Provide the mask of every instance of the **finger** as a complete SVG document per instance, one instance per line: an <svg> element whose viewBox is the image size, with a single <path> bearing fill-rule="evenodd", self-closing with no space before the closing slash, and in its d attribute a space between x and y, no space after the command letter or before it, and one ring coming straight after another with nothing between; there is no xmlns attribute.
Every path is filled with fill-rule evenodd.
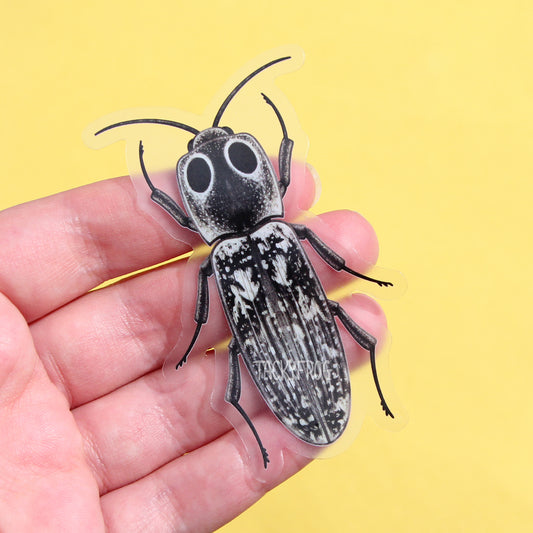
<svg viewBox="0 0 533 533"><path fill-rule="evenodd" d="M139 209L133 185L128 176L96 183L8 209L0 213L0 233L3 237L3 255L10 260L0 263L0 291L8 296L30 322L69 302L105 281L167 260L189 251L192 245L201 243L199 236L184 228L177 229L178 241L170 237L154 219ZM308 209L314 197L314 179L307 167L294 164L293 189L302 192L298 205ZM287 210L296 210L296 193L292 192Z"/></svg>
<svg viewBox="0 0 533 533"><path fill-rule="evenodd" d="M39 353L52 380L65 394L73 407L101 396L160 366L178 339L183 353L175 353L176 363L183 354L195 327L194 312L199 261L175 263L130 279L99 291L92 292L32 324L32 333ZM349 264L362 270L377 257L377 240L371 226L359 215L346 210L322 215L309 220L309 226L338 250L343 250ZM209 322L202 328L194 353L201 353L229 336L230 332L212 279ZM323 262L313 250L308 250L319 277L327 290L337 287L352 278L348 274L336 272ZM344 246L348 241L353 245L348 250Z"/></svg>
<svg viewBox="0 0 533 533"><path fill-rule="evenodd" d="M248 468L248 464L243 458L242 444L235 431L230 431L202 448L173 461L146 477L134 483L107 494L101 498L102 508L107 528L116 532L151 531L161 533L179 531L209 532L215 530L235 517L258 500L267 492L290 477L307 464L309 459L286 452L283 468L265 483L256 483ZM286 431L280 425L258 422L259 430L266 432L271 431L281 447L285 444Z"/></svg>
<svg viewBox="0 0 533 533"><path fill-rule="evenodd" d="M0 531L103 531L103 524L96 485L84 457L81 439L65 400L50 382L36 354L26 322L20 312L0 293L0 449L2 453L0 464L0 478L2 482L0 502Z"/></svg>
<svg viewBox="0 0 533 533"><path fill-rule="evenodd" d="M85 440L89 463L99 484L100 492L105 493L139 479L175 458L205 445L231 429L230 422L212 408L213 401L222 403L227 379L227 354L216 354L223 360L214 364L213 357L200 357L193 360L170 378L163 376L160 371L153 372L99 399L81 406L73 411L76 421ZM372 300L360 294L341 301L343 307L358 324L380 340L387 326L381 308ZM248 415L255 421L259 413L267 410L250 379L243 370L242 393ZM346 335L343 341L351 369L368 361L368 353L358 346L352 338ZM227 404L229 417L240 425L242 420L233 406ZM220 382L214 390L215 371ZM253 441L250 445L255 453L257 445ZM277 450L268 448L269 453L274 454ZM269 448L272 440L268 432Z"/></svg>
<svg viewBox="0 0 533 533"><path fill-rule="evenodd" d="M159 226L137 208L133 189L130 178L124 177L104 181L17 206L0 213L0 231L5 237L2 250L10 260L0 265L0 287L23 313L28 321L32 321L84 293L106 280L187 251L187 247L172 241Z"/></svg>

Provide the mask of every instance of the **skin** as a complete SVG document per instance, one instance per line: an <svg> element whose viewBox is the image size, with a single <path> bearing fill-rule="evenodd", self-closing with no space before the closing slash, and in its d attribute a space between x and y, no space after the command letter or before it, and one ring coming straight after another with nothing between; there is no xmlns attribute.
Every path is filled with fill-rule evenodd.
<svg viewBox="0 0 533 533"><path fill-rule="evenodd" d="M196 281L197 264L180 260L88 293L102 282L166 261L187 251L190 247L169 237L157 222L139 209L130 178L115 178L5 210L0 215L3 260L0 264L0 505L0 530L7 532L43 531L114 532L212 531L235 517L266 493L305 466L310 460L285 449L283 468L264 483L255 483L242 441L228 421L209 406L213 380L213 359L199 355L229 334L216 292L211 290L211 314L184 369L188 379L165 379L161 370L165 357L183 333L189 340L194 330L194 299L182 297L183 279ZM378 247L374 231L362 217L346 210L318 216L307 223L317 234L342 254L352 268L364 270L362 262L375 263ZM369 298L359 295L341 301L348 313L369 332L379 337L386 327L382 310ZM309 169L298 166L285 200L289 219L310 206L314 197L314 180ZM288 432L278 423L272 424L259 408L253 416L260 432L269 431L272 455L286 447ZM350 278L334 272L309 253L327 289ZM351 343L346 351L351 366L368 361L368 355ZM189 242L196 237L184 228L182 237Z"/></svg>

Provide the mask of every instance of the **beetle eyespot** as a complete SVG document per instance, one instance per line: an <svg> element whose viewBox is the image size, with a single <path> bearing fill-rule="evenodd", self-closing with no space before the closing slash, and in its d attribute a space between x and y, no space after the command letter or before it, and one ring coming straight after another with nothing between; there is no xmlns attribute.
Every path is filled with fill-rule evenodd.
<svg viewBox="0 0 533 533"><path fill-rule="evenodd" d="M192 190L200 193L206 191L210 184L212 176L211 175L211 170L207 162L203 158L197 157L192 159L188 165L186 171L187 180Z"/></svg>
<svg viewBox="0 0 533 533"><path fill-rule="evenodd" d="M231 164L239 171L245 174L251 174L256 170L258 163L257 157L252 149L246 143L236 141L231 144L228 149L228 156Z"/></svg>

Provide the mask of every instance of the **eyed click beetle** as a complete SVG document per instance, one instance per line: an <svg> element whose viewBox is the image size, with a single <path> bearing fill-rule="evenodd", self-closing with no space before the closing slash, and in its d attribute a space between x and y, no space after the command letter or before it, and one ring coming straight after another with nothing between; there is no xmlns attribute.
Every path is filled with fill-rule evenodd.
<svg viewBox="0 0 533 533"><path fill-rule="evenodd" d="M228 127L220 127L222 115L234 96L253 78L266 69L291 57L287 56L270 61L258 68L241 81L226 97L215 116L212 126L202 131L186 124L170 120L146 118L127 120L108 125L94 134L99 135L111 129L133 124L150 123L175 127L193 134L186 153L177 162L177 180L185 211L167 194L154 186L145 167L143 143L139 141L138 154L143 177L151 191L151 199L160 206L180 225L198 233L207 244L215 245L199 269L195 318L196 326L192 339L176 368L184 364L208 318L209 303L208 278L214 276L232 336L229 346L229 375L225 399L237 409L253 433L261 452L265 469L269 461L268 454L252 421L240 404L241 380L239 357L243 360L256 386L272 412L293 435L310 445L325 446L336 441L346 428L350 414L351 396L349 370L335 319L337 317L354 340L369 353L374 382L385 414L393 417L380 388L375 357L376 339L357 324L337 302L329 300L300 242L306 239L322 259L336 271L343 271L381 286L389 286L393 283L370 278L347 267L344 260L305 226L282 221L284 209L282 200L290 183L292 143L280 111L267 95L262 96L275 114L283 132L278 159L279 180L271 161L258 141L248 133L235 133ZM296 364L303 360L313 365L327 365L328 373L293 372L283 381L273 374L257 370L266 359L272 363Z"/></svg>

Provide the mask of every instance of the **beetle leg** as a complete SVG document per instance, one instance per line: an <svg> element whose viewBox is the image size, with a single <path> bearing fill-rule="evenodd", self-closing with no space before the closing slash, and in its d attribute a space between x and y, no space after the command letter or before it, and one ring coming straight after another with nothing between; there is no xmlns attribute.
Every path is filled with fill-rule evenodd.
<svg viewBox="0 0 533 533"><path fill-rule="evenodd" d="M258 433L252 422L247 414L239 403L240 395L241 397L241 376L240 371L238 345L234 338L229 343L229 375L227 387L226 389L225 400L236 408L249 426L259 446L263 458L264 468L266 469L269 461L268 454L262 443Z"/></svg>
<svg viewBox="0 0 533 533"><path fill-rule="evenodd" d="M178 222L182 226L197 232L198 231L192 220L186 215L178 204L168 195L163 191L155 187L149 177L145 166L143 157L144 151L142 140L139 143L139 160L143 176L152 192L151 197L152 200L163 208L166 212L170 214L174 220Z"/></svg>
<svg viewBox="0 0 533 533"><path fill-rule="evenodd" d="M353 321L353 320L340 305L338 302L329 300L329 306L333 314L338 317L348 332L356 341L359 345L370 352L370 359L373 376L377 391L381 401L381 405L386 414L392 418L394 417L385 400L379 383L376 364L375 351L377 340Z"/></svg>
<svg viewBox="0 0 533 533"><path fill-rule="evenodd" d="M202 325L207 322L209 311L209 296L208 277L213 274L210 255L202 264L199 271L198 280L197 297L195 317L195 321L197 325L191 341L185 353L176 366L177 369L184 364L194 345L198 337Z"/></svg>
<svg viewBox="0 0 533 533"><path fill-rule="evenodd" d="M282 197L283 197L290 183L291 159L294 142L288 137L287 130L281 114L275 105L269 97L262 93L262 95L268 105L272 107L280 123L282 129L283 135L279 151L278 164L280 180L279 181L279 186Z"/></svg>
<svg viewBox="0 0 533 533"><path fill-rule="evenodd" d="M295 231L298 237L302 240L307 239L311 245L324 261L337 271L343 270L355 276L368 281L373 282L381 286L392 286L393 283L379 280L366 276L351 269L345 266L345 260L327 245L311 230L305 226L300 224L289 224Z"/></svg>

